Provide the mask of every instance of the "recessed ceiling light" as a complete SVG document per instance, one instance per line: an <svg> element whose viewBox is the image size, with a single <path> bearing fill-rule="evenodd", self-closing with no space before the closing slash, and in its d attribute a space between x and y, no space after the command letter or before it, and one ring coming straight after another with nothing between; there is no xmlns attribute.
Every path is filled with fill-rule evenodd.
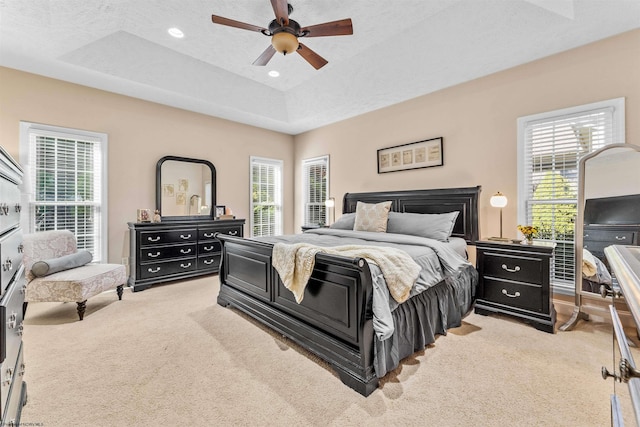
<svg viewBox="0 0 640 427"><path fill-rule="evenodd" d="M268 75L272 77L277 77L281 74L279 72L275 70L270 70L272 71L269 71Z"/></svg>
<svg viewBox="0 0 640 427"><path fill-rule="evenodd" d="M184 33L179 29L175 27L168 29L168 33L172 36L176 38L182 38L184 37Z"/></svg>

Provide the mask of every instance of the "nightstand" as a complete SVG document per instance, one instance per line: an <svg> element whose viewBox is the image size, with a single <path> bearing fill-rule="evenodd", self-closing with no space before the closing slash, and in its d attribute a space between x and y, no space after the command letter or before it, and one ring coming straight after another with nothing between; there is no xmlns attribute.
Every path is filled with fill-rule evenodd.
<svg viewBox="0 0 640 427"><path fill-rule="evenodd" d="M555 244L536 243L532 245L484 241L477 241L476 245L477 255L477 267L480 277L475 306L475 313L483 315L494 313L501 313L520 318L532 324L535 328L545 332L554 333L554 327L556 320L556 314L552 301L552 294L550 284L550 264Z"/></svg>

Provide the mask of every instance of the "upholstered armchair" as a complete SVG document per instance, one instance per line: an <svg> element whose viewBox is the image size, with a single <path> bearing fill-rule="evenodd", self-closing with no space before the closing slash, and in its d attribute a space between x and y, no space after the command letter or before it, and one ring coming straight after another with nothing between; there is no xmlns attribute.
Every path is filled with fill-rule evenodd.
<svg viewBox="0 0 640 427"><path fill-rule="evenodd" d="M83 320L87 299L105 291L116 288L118 297L121 301L123 292L123 286L126 281L126 270L124 265L116 264L90 264L91 255L84 251L78 251L75 236L69 230L54 230L23 235L23 261L27 281L25 295L25 302L76 302L79 319Z"/></svg>

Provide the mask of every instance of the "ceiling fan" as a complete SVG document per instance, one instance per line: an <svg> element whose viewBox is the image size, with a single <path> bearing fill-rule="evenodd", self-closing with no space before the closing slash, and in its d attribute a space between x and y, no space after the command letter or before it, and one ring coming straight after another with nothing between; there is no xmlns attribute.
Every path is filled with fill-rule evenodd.
<svg viewBox="0 0 640 427"><path fill-rule="evenodd" d="M285 0L270 0L276 17L269 25L269 29L214 15L212 15L212 23L259 32L271 38L271 43L261 55L254 61L252 65L265 66L277 51L286 55L295 51L316 69L320 69L329 62L297 40L301 37L313 37L347 35L353 34L352 23L351 19L346 19L319 24L306 27L302 27L295 21L288 18L294 8Z"/></svg>

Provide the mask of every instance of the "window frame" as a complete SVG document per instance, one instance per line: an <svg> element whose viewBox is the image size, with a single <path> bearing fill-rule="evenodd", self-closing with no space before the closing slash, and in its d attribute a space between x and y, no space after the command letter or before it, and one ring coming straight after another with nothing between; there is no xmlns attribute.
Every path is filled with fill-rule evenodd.
<svg viewBox="0 0 640 427"><path fill-rule="evenodd" d="M586 104L521 117L517 118L517 165L518 175L517 192L517 218L518 224L529 224L527 207L529 187L532 178L526 165L527 157L527 143L526 132L528 127L537 122L558 120L563 117L588 113L597 110L612 109L611 133L604 137L609 139L603 144L624 143L625 139L625 98L622 97ZM552 285L553 291L562 294L571 295L575 294L575 280L566 282L557 280L552 275ZM578 160L576 161L576 191L577 187ZM578 204L577 191L575 199L566 199ZM590 151L583 153L584 155L594 151L590 146ZM575 249L575 232L573 240ZM574 258L574 270L575 268L575 256Z"/></svg>
<svg viewBox="0 0 640 427"><path fill-rule="evenodd" d="M100 179L99 188L100 193L97 204L97 209L100 217L97 236L99 243L94 247L98 250L93 255L93 262L108 262L108 154L108 135L103 133L29 122L20 121L20 144L19 157L25 171L23 183L21 187L23 204L29 208L21 212L21 227L31 233L35 232L34 207L36 203L34 193L36 184L34 181L35 165L31 165L31 158L33 147L31 141L31 135L41 135L65 139L89 141L99 144L100 162ZM51 202L51 206L69 206L69 203L59 202Z"/></svg>
<svg viewBox="0 0 640 427"><path fill-rule="evenodd" d="M303 160L302 163L303 185L303 223L305 226L310 225L317 225L313 223L310 223L309 206L313 204L319 206L320 216L324 216L324 225L328 224L326 200L330 198L330 159L329 154ZM324 200L317 202L310 201L311 192L310 191L310 174L307 173L309 167L314 166L315 165L323 165L326 167L325 182L325 195Z"/></svg>
<svg viewBox="0 0 640 427"><path fill-rule="evenodd" d="M249 177L250 190L249 195L249 204L250 208L249 213L249 229L250 237L259 237L254 234L254 215L253 213L255 205L253 199L253 170L254 164L263 164L273 166L279 169L279 177L276 178L278 182L277 181L278 190L276 190L276 201L273 206L276 206L276 219L274 227L275 230L273 235L283 235L283 206L284 180L283 176L284 172L284 160L255 156L250 156ZM259 235L263 236L264 234Z"/></svg>

